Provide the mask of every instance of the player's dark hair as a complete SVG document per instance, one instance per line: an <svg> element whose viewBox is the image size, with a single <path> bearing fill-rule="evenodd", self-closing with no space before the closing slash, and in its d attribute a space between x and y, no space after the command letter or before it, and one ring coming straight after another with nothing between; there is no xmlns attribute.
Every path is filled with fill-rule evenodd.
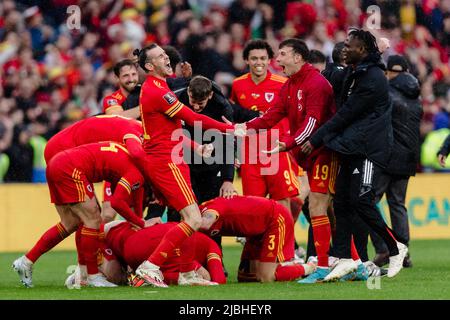
<svg viewBox="0 0 450 320"><path fill-rule="evenodd" d="M342 52L344 48L344 43L343 41L335 44L335 45L332 52L332 59L334 63L338 64L342 64L343 60L342 59Z"/></svg>
<svg viewBox="0 0 450 320"><path fill-rule="evenodd" d="M321 51L313 49L314 50L310 50L309 54L309 58L308 62L309 62L312 64L320 63L324 63L326 62L326 58L324 54Z"/></svg>
<svg viewBox="0 0 450 320"><path fill-rule="evenodd" d="M243 51L243 58L244 60L248 60L250 50L261 49L266 50L268 54L269 59L272 59L274 55L273 49L272 48L267 41L260 39L255 39L248 41Z"/></svg>
<svg viewBox="0 0 450 320"><path fill-rule="evenodd" d="M367 52L371 55L376 54L380 54L380 53L375 36L371 33L362 29L360 29L352 28L348 35L360 40Z"/></svg>
<svg viewBox="0 0 450 320"><path fill-rule="evenodd" d="M137 67L134 61L133 61L129 59L125 59L120 61L114 66L113 70L114 74L118 77L120 76L120 72L122 68L122 67L127 66L132 66L136 68Z"/></svg>
<svg viewBox="0 0 450 320"><path fill-rule="evenodd" d="M158 46L156 45L158 44L153 43L149 45L140 50L139 49L135 49L133 52L133 55L137 56L139 65L144 71L148 72L150 70L146 69L145 65L148 61L148 59L147 52L152 49Z"/></svg>
<svg viewBox="0 0 450 320"><path fill-rule="evenodd" d="M284 47L289 47L293 49L294 53L300 54L303 58L303 60L308 61L309 59L309 50L305 42L302 40L295 38L290 38L283 41L279 44L279 49L283 48Z"/></svg>
<svg viewBox="0 0 450 320"><path fill-rule="evenodd" d="M175 47L169 45L165 45L167 46L162 47L165 52L168 56L170 60L170 64L173 71L175 72L176 65L182 61L182 57L180 53Z"/></svg>
<svg viewBox="0 0 450 320"><path fill-rule="evenodd" d="M212 90L212 81L209 79L203 76L196 76L191 79L191 80L188 87L188 90L194 100L201 100L205 99L211 94Z"/></svg>

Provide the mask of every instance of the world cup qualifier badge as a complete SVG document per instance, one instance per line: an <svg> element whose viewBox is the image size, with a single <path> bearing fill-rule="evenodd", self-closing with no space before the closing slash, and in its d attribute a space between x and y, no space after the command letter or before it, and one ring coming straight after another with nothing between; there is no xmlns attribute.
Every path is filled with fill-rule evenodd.
<svg viewBox="0 0 450 320"><path fill-rule="evenodd" d="M171 105L177 100L176 96L170 92L166 93L163 97L168 104Z"/></svg>

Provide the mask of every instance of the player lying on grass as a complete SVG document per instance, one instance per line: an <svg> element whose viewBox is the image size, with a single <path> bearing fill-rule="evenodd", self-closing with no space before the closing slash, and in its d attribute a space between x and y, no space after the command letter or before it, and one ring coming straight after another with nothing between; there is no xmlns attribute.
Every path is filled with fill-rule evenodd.
<svg viewBox="0 0 450 320"><path fill-rule="evenodd" d="M282 281L291 281L310 274L316 269L314 265L296 263L294 259L294 235L293 218L289 211L282 205L273 200L260 197L246 196L236 196L230 199L218 198L203 203L200 207L202 214L202 225L200 230L210 235L220 234L224 236L232 236L247 237L241 258L241 264L238 277L238 281L259 281L263 282Z"/></svg>
<svg viewBox="0 0 450 320"><path fill-rule="evenodd" d="M97 269L97 255L100 245L100 233L101 213L94 191L93 183L104 181L110 181L113 192L111 199L111 205L121 216L140 228L146 227L146 222L142 218L142 208L144 189L144 178L140 172L133 163L125 146L114 142L102 142L83 145L59 153L52 158L48 164L46 172L51 201L55 206L60 218L60 222L45 232L32 249L25 255L14 261L13 267L18 273L23 284L28 287L32 287L32 266L40 256L54 247L83 224L77 247L80 257L84 260L79 262L86 265L88 285L99 287L116 286L108 281ZM135 212L131 211L130 206L134 206Z"/></svg>
<svg viewBox="0 0 450 320"><path fill-rule="evenodd" d="M143 279L134 274L134 270L151 255L165 234L178 223L172 223L158 224L142 229L137 228L130 223L123 221L114 221L104 225L105 241L104 259L100 269L110 282L124 285L127 281L127 265L131 271L128 278L128 283L133 286L147 285ZM196 232L179 247L174 249L161 268L166 283L182 285L211 285L222 284L226 282L222 264L222 252L216 243L206 235ZM74 274L70 275L66 281L66 287L71 288L78 288L87 282L81 278L78 269Z"/></svg>

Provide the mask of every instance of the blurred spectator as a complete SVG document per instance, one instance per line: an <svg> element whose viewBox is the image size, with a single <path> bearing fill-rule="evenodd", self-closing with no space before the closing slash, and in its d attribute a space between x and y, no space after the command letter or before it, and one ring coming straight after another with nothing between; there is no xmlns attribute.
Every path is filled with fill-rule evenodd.
<svg viewBox="0 0 450 320"><path fill-rule="evenodd" d="M26 126L22 125L15 127L11 146L5 152L9 158L10 163L8 170L5 175L4 180L6 182L32 182L33 157L34 155L32 146L30 144L30 139L32 134Z"/></svg>

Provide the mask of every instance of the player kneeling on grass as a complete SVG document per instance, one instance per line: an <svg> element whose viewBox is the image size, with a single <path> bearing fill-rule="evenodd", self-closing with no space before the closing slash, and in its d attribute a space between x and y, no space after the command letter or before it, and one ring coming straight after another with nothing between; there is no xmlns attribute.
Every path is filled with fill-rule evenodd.
<svg viewBox="0 0 450 320"><path fill-rule="evenodd" d="M171 228L175 227L177 223L156 224L140 230L126 221L114 221L104 225L105 241L106 248L103 261L100 269L109 281L118 284L126 284L128 275L128 284L136 287L148 285L142 278L134 273L137 267L151 255L161 241L163 237ZM186 239L180 247L173 250L168 256L161 268L165 281L169 284L188 285L198 285L205 286L223 284L226 280L222 265L222 252L216 243L206 235L196 232L190 238ZM79 288L81 283L77 283L77 269L66 281L66 287L71 288ZM160 219L159 217L149 220Z"/></svg>
<svg viewBox="0 0 450 320"><path fill-rule="evenodd" d="M52 204L53 202L60 217L60 222L45 232L32 249L23 256L14 261L13 267L18 273L23 284L27 287L32 287L32 266L40 256L50 250L76 230L81 227L80 237L77 241L77 249L85 267L87 285L98 287L114 287L113 283L108 282L104 276L98 271L97 260L97 253L100 247L102 235L99 231L101 220L100 208L94 192L93 183L100 182L104 180L110 182L114 192L111 198L111 205L120 215L135 225L143 228L148 225L142 218L142 211L144 178L140 172L133 163L125 146L114 142L103 142L84 145L63 151L54 156L48 164L46 173ZM135 213L130 208L130 204L135 208Z"/></svg>
<svg viewBox="0 0 450 320"><path fill-rule="evenodd" d="M200 230L210 235L220 234L224 236L238 236L247 237L241 258L241 264L238 277L238 281L259 281L263 282L282 281L291 281L310 274L316 269L314 265L296 263L294 259L294 225L292 216L288 210L282 205L273 200L260 197L246 196L236 196L230 199L218 198L203 203L200 207L202 214L202 225ZM247 270L240 270L246 264L252 266Z"/></svg>

